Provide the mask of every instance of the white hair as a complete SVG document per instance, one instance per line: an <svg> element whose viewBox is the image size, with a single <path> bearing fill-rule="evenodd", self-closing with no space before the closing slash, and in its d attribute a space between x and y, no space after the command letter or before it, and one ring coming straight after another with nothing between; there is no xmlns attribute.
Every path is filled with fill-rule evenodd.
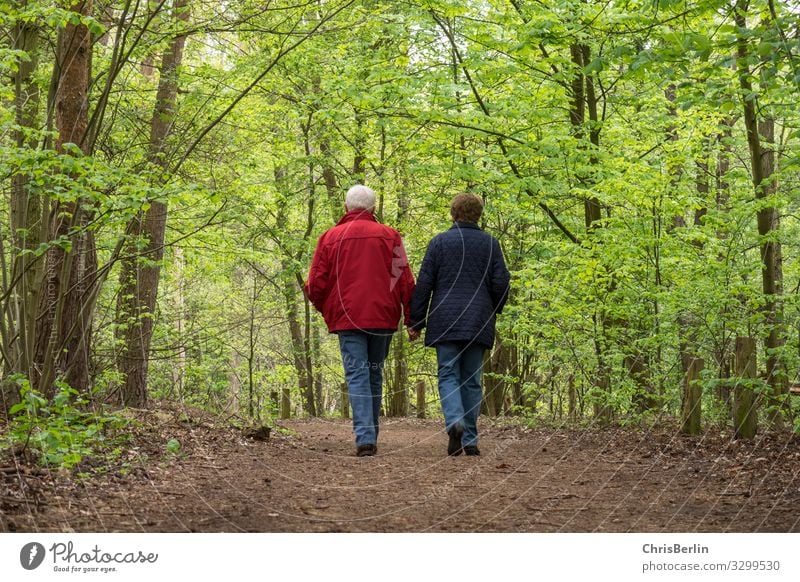
<svg viewBox="0 0 800 582"><path fill-rule="evenodd" d="M376 196L373 190L363 185L357 184L350 188L346 194L345 205L347 207L348 211L360 209L371 211L376 207Z"/></svg>

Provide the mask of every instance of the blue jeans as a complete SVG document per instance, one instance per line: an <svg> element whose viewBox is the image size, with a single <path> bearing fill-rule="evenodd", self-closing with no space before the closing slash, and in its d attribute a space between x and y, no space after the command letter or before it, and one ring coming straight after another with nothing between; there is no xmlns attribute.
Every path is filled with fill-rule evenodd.
<svg viewBox="0 0 800 582"><path fill-rule="evenodd" d="M339 332L338 335L352 413L354 434L357 446L377 443L379 418L382 396L383 363L388 353L393 331L381 331L373 332L356 330Z"/></svg>
<svg viewBox="0 0 800 582"><path fill-rule="evenodd" d="M485 347L464 342L444 342L436 345L438 368L438 388L447 431L459 423L463 426L462 446L475 446L478 442L477 421L480 411L482 397L481 376Z"/></svg>

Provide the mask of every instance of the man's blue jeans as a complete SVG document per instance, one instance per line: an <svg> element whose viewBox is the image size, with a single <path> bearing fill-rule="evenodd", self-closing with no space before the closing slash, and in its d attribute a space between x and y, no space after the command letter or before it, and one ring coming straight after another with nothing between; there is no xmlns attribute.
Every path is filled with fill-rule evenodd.
<svg viewBox="0 0 800 582"><path fill-rule="evenodd" d="M480 411L482 397L481 378L485 347L464 342L445 342L436 345L438 368L438 388L447 430L460 423L463 427L462 446L475 446L478 442L477 422Z"/></svg>
<svg viewBox="0 0 800 582"><path fill-rule="evenodd" d="M377 443L379 418L382 396L383 363L388 353L393 331L340 331L338 335L352 412L353 426L357 446Z"/></svg>

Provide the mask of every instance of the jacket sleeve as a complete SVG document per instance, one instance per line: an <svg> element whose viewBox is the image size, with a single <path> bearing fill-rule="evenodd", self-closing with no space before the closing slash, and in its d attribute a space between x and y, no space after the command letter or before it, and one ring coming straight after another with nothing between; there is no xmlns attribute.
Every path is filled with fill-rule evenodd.
<svg viewBox="0 0 800 582"><path fill-rule="evenodd" d="M422 263L411 303L411 327L418 330L424 328L426 324L428 310L438 272L438 259L436 251L437 247L434 239L429 243Z"/></svg>
<svg viewBox="0 0 800 582"><path fill-rule="evenodd" d="M411 301L415 286L414 276L411 270L401 236L396 234L392 273L392 277L399 277L397 283L400 301L403 309L404 319L404 324L409 327L411 323Z"/></svg>
<svg viewBox="0 0 800 582"><path fill-rule="evenodd" d="M328 259L326 250L325 239L325 233L320 238L316 247L308 277L304 289L309 299L317 310L322 312L322 307L329 291L330 276Z"/></svg>
<svg viewBox="0 0 800 582"><path fill-rule="evenodd" d="M492 238L492 257L490 273L490 292L494 306L495 313L500 314L508 298L510 287L510 274L506 266L501 247L499 243L496 239Z"/></svg>

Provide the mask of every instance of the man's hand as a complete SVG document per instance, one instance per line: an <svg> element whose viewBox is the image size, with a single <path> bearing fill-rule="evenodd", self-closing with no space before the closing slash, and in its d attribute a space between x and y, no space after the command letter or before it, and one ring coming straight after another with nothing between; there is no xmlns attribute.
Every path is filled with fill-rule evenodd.
<svg viewBox="0 0 800 582"><path fill-rule="evenodd" d="M413 342L419 338L421 334L419 330L409 327L407 329L409 340Z"/></svg>

